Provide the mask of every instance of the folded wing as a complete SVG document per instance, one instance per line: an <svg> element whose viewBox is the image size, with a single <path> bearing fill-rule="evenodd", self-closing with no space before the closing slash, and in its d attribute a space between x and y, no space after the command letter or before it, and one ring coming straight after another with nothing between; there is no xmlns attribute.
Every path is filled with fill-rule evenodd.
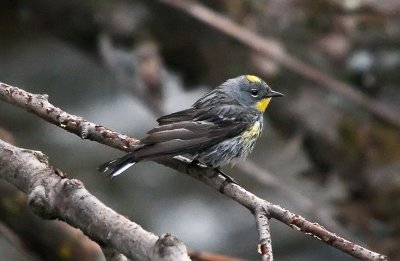
<svg viewBox="0 0 400 261"><path fill-rule="evenodd" d="M217 114L212 109L208 109L208 111L192 108L187 110L161 117L158 121L160 125L148 132L148 136L141 140L143 147L135 151L135 157L139 160L149 160L158 158L190 153L193 154L212 146L224 140L235 136L241 133L247 127L247 121L241 118L236 118L228 117L222 113Z"/></svg>

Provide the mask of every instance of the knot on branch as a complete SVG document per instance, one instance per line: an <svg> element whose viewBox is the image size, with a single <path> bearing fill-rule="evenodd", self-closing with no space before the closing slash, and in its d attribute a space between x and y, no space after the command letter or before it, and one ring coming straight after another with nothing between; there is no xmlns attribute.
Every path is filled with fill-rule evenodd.
<svg viewBox="0 0 400 261"><path fill-rule="evenodd" d="M86 121L82 119L82 121L80 125L81 129L80 132L80 136L82 139L86 139L88 137L90 130L90 124Z"/></svg>
<svg viewBox="0 0 400 261"><path fill-rule="evenodd" d="M271 203L267 202L262 202L258 204L251 209L249 210L251 211L253 215L257 217L257 216L261 217L262 216L268 219L271 219L271 213L270 209L271 207Z"/></svg>
<svg viewBox="0 0 400 261"><path fill-rule="evenodd" d="M62 191L68 195L79 189L85 188L82 182L76 179L66 179L64 183L62 189Z"/></svg>
<svg viewBox="0 0 400 261"><path fill-rule="evenodd" d="M47 165L49 165L48 157L40 151L24 150L24 152L33 153L33 154L38 161Z"/></svg>
<svg viewBox="0 0 400 261"><path fill-rule="evenodd" d="M38 94L37 97L39 100L43 100L48 101L49 95L47 94Z"/></svg>
<svg viewBox="0 0 400 261"><path fill-rule="evenodd" d="M51 211L47 196L46 195L46 188L42 185L38 185L33 188L28 195L28 202L29 206L30 206L35 214L43 218L49 219L53 219L55 218Z"/></svg>
<svg viewBox="0 0 400 261"><path fill-rule="evenodd" d="M178 239L174 236L168 233L159 237L155 244L158 254L161 258L173 258L174 256L177 252L178 251L180 255L181 255L188 252L187 251L186 247L183 243L183 242Z"/></svg>

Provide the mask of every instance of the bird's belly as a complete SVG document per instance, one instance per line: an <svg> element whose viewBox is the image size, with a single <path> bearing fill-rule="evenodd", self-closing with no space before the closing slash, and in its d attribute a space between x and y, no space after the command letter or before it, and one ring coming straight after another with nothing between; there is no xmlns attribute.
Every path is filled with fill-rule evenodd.
<svg viewBox="0 0 400 261"><path fill-rule="evenodd" d="M233 164L236 160L246 158L248 154L252 151L255 145L256 140L260 136L262 129L262 123L256 122L253 126L239 135L221 142L205 150L197 155L197 159L205 164L210 166L217 167L229 164Z"/></svg>

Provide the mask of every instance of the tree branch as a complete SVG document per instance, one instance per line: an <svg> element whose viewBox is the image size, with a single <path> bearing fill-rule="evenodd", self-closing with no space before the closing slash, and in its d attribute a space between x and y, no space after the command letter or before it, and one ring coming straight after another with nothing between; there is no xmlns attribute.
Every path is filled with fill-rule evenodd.
<svg viewBox="0 0 400 261"><path fill-rule="evenodd" d="M330 90L343 96L351 100L375 116L391 124L397 128L400 128L400 119L399 114L391 110L383 104L375 100L368 97L350 85L334 78L322 72L294 57L287 53L275 40L264 38L242 26L235 23L229 19L198 3L192 0L159 0L162 2L181 10L208 25L234 38L254 50L272 59L282 65L304 77L313 81Z"/></svg>
<svg viewBox="0 0 400 261"><path fill-rule="evenodd" d="M218 172L214 170L201 165L189 165L190 159L181 156L177 156L172 159L167 159L157 160L157 162L189 175L194 178L203 182L224 194L245 207L251 211L259 224L265 225L269 222L260 219L260 215L273 218L295 229L310 235L352 256L365 260L387 260L386 256L376 253L343 238L329 231L318 224L306 220L302 217L256 196L238 185L227 182ZM18 88L0 82L0 99L15 105L35 114L44 119L62 128L83 138L89 139L125 151L132 151L140 145L138 140L119 133L115 132L104 127L87 121L80 117L73 115L67 113L49 103L44 95L32 94ZM265 239L268 240L267 230L265 230L259 232L261 241L260 244L266 248L266 253L269 252ZM12 179L8 181L14 184L19 184L19 181ZM111 247L118 248L115 240ZM104 231L104 226L99 230ZM259 226L262 230L264 226ZM121 245L125 242L119 242ZM26 187L24 191L28 191ZM80 183L79 186L83 187Z"/></svg>
<svg viewBox="0 0 400 261"><path fill-rule="evenodd" d="M16 235L21 243L15 242L12 243L22 251L28 254L35 254L37 258L28 258L34 260L39 260L43 259L50 260L56 260L67 257L71 260L96 260L102 256L101 249L97 243L89 238L83 235L82 231L73 227L66 223L62 222L49 222L35 215L27 204L27 198L25 194L7 182L0 179L0 220Z"/></svg>
<svg viewBox="0 0 400 261"><path fill-rule="evenodd" d="M28 195L28 202L34 213L45 219L60 219L81 230L93 240L100 244L116 249L128 257L135 260L189 260L184 244L171 235L166 235L159 237L145 230L137 224L118 214L106 206L86 190L80 181L73 179L68 179L61 171L50 166L46 156L40 152L18 148L0 140L0 177L12 184Z"/></svg>
<svg viewBox="0 0 400 261"><path fill-rule="evenodd" d="M256 209L254 213L256 219L256 223L259 233L259 243L260 241L259 250L260 254L262 255L263 261L272 261L273 259L272 245L271 238L269 223L269 216L266 215L267 211L264 209Z"/></svg>

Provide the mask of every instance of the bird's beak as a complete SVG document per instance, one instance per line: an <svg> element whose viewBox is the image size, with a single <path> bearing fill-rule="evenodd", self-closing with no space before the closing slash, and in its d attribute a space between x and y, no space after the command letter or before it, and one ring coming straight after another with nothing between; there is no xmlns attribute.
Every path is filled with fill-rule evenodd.
<svg viewBox="0 0 400 261"><path fill-rule="evenodd" d="M284 96L283 94L272 90L266 94L266 97L280 97Z"/></svg>

